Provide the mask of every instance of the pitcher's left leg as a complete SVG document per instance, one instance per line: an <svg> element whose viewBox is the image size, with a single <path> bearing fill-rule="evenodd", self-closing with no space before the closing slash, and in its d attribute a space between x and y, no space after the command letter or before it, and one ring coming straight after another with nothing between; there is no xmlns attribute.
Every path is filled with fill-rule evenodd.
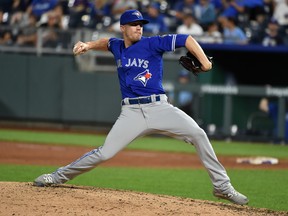
<svg viewBox="0 0 288 216"><path fill-rule="evenodd" d="M181 110L167 103L166 106L152 107L149 109L147 111L150 120L149 123L149 127L161 131L163 131L172 136L178 139L184 140L186 142L194 145L199 156L201 161L208 172L214 188L213 194L218 197L227 199L234 203L243 205L248 203L247 197L235 191L230 182L230 179L224 167L219 161L209 140L204 130L189 116Z"/></svg>

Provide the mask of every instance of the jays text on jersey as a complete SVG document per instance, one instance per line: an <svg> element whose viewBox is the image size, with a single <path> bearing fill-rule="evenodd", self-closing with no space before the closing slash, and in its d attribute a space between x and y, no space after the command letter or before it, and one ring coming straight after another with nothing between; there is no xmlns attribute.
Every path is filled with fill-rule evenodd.
<svg viewBox="0 0 288 216"><path fill-rule="evenodd" d="M173 34L169 35L148 37L142 37L141 40L125 49L125 47L123 39L113 38L109 40L108 48L113 54L116 62L121 91L122 95L122 99L127 98L131 98L144 96L148 96L154 94L164 94L165 92L162 85L163 71L163 65L162 56L164 52L175 51L175 48L184 47L188 35Z"/></svg>

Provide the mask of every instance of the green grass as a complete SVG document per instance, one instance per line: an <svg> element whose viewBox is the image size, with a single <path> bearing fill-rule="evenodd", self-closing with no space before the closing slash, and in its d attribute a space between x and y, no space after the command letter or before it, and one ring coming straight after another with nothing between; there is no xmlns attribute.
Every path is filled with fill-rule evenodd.
<svg viewBox="0 0 288 216"><path fill-rule="evenodd" d="M76 145L85 146L92 146L99 145L104 142L105 138L105 136L104 135L100 135L88 134L70 133L52 132L44 132L36 131L30 130L32 131L20 130L0 129L0 140L10 141L27 142L37 143L50 144Z"/></svg>
<svg viewBox="0 0 288 216"><path fill-rule="evenodd" d="M50 132L28 131L14 130L0 129L0 140L7 141L29 142L42 144L71 145L95 147L102 145L104 143L106 135L92 134ZM210 141L211 142L217 155L252 156L262 156L282 158L288 158L288 146L258 143L240 142ZM195 148L188 144L182 141L165 137L144 137L136 140L126 147L129 149L144 150L174 152L180 152L195 153Z"/></svg>
<svg viewBox="0 0 288 216"><path fill-rule="evenodd" d="M211 194L212 186L207 173L204 169L172 169L124 168L103 167L99 167L72 180L68 184L84 185L107 188L120 189L148 192L155 194L162 194L199 199L217 201ZM235 188L247 195L250 199L249 206L279 210L288 211L287 200L288 189L287 185L288 179L288 174L287 170L247 170L229 169L228 173ZM104 143L106 135L50 132L12 130L0 129L0 141L11 141L57 145L72 145L96 147ZM215 141L211 141L217 155L259 156L268 156L280 158L288 158L288 146L256 143ZM134 141L127 148L132 149L156 151L178 152L195 153L195 148L190 145L175 139L159 137L145 137ZM41 174L54 171L57 167L49 166L23 166L0 164L0 181L10 181L29 182L34 180L34 178Z"/></svg>

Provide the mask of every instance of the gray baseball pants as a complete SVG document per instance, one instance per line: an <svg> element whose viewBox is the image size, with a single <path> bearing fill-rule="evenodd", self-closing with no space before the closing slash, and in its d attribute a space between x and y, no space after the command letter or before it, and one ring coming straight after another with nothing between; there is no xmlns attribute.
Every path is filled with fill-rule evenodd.
<svg viewBox="0 0 288 216"><path fill-rule="evenodd" d="M57 183L63 183L76 177L77 176L94 168L101 163L109 159L110 159L134 140L139 137L153 133L164 134L182 140L195 146L197 153L201 160L209 175L215 189L223 187L223 185L230 186L230 180L225 169L218 160L211 144L204 130L189 116L181 110L167 102L167 96L163 94L164 95L160 95L161 100L146 104L123 105L119 116L115 123L108 134L103 145L85 154L81 157L67 166L61 167L52 174Z"/></svg>

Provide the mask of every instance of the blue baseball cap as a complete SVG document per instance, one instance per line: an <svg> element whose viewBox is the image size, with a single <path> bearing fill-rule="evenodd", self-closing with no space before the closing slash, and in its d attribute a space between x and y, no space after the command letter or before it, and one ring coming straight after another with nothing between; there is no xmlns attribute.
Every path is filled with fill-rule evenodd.
<svg viewBox="0 0 288 216"><path fill-rule="evenodd" d="M139 21L143 23L144 24L150 23L149 22L149 21L143 18L142 14L137 10L133 9L129 10L127 10L121 15L120 20L120 25L124 25L130 23Z"/></svg>

